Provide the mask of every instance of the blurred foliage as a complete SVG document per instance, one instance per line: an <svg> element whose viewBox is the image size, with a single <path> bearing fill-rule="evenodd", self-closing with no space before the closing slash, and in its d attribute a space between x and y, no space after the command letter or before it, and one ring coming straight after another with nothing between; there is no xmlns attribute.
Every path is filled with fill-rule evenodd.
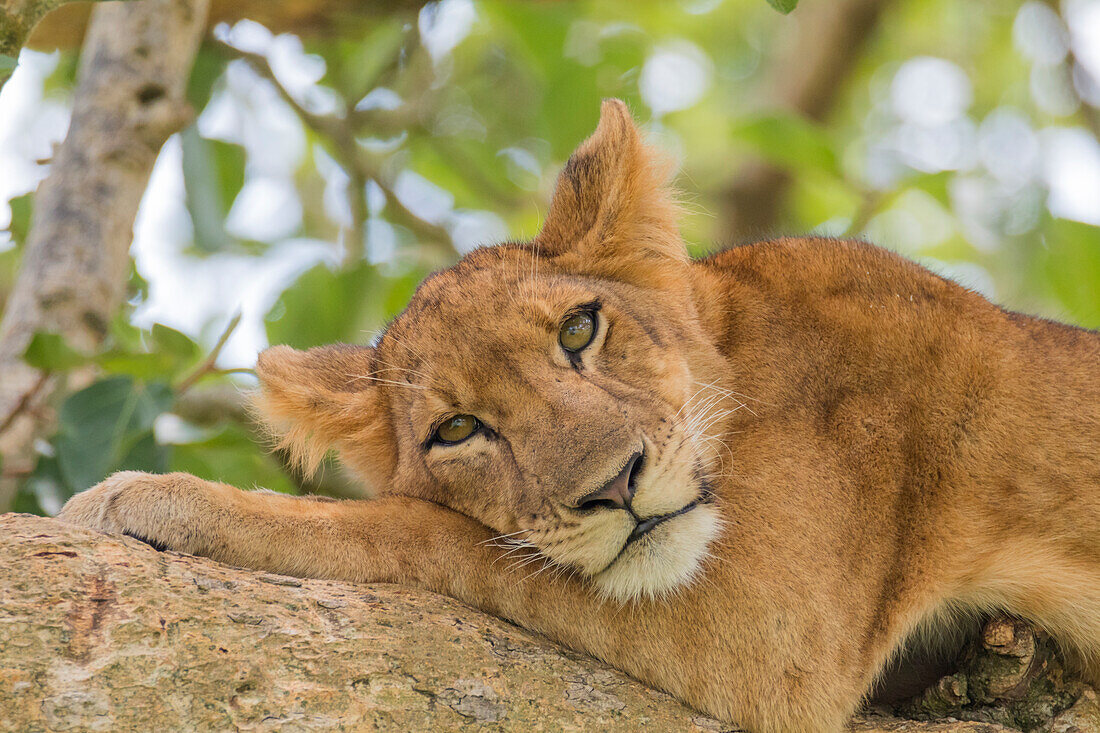
<svg viewBox="0 0 1100 733"><path fill-rule="evenodd" d="M728 185L751 160L763 160L785 172L791 186L773 230L862 236L911 256L1010 307L1096 328L1100 323L1100 204L1075 201L1066 175L1100 186L1099 87L1072 51L1072 13L1097 0L1058 4L1001 0L896 0L888 5L823 124L774 105L773 87L794 71L775 67L814 2L739 0L536 2L444 0L416 12L366 20L349 17L340 37L273 36L251 22L220 30L200 51L188 92L199 118L161 158L180 185L155 178L159 227L139 228L130 301L100 354L78 354L51 333L36 336L26 360L83 386L58 406L60 423L18 499L25 510L54 511L66 497L118 469L183 470L236 484L298 492L302 482L257 444L254 428L238 409L194 424L179 417L181 401L205 388L252 384L225 367L249 363L263 343L287 343L300 348L336 341L366 341L401 309L422 277L478 244L535 234L562 161L595 126L601 97L625 98L655 140L682 160L686 209L683 231L694 253L710 251L735 237L721 214ZM11 198L7 245L0 237L0 297L10 288L34 204L31 194ZM63 54L41 84L44 99L66 99L75 84L76 54ZM243 306L246 315L239 334L215 347L231 313ZM197 274L173 290L158 263Z"/></svg>
<svg viewBox="0 0 1100 733"><path fill-rule="evenodd" d="M258 446L244 425L228 423L203 428L159 425L188 391L205 378L224 378L232 371L216 367L216 353L208 354L189 336L157 323L149 330L137 329L121 317L113 323L109 340L97 354L82 354L65 343L58 334L36 333L24 354L24 360L46 373L95 374L93 383L68 395L59 407L57 432L43 449L34 472L27 478L17 499L17 506L55 510L73 493L96 483L115 471L132 470L155 472L186 471L244 485L258 483L274 490L296 492L296 488L276 461ZM222 336L227 338L237 323L235 318Z"/></svg>
<svg viewBox="0 0 1100 733"><path fill-rule="evenodd" d="M768 0L768 3L775 9L781 13L788 14L796 8L798 0Z"/></svg>

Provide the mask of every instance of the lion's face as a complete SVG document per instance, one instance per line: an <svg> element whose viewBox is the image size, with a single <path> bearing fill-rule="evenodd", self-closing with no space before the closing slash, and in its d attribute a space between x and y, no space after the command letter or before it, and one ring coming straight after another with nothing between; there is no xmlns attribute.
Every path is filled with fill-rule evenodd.
<svg viewBox="0 0 1100 733"><path fill-rule="evenodd" d="M281 346L264 353L259 366L268 414L284 424L290 446L305 450L337 444L345 460L360 470L380 492L410 495L445 504L497 530L500 543L516 547L515 561L536 572L558 566L588 575L602 592L618 599L658 595L684 585L697 572L720 522L707 485L715 464L707 429L725 413L713 399L696 399L706 388L692 357L705 351L688 294L686 261L658 170L620 103L607 104L597 134L576 152L562 177L544 230L532 243L477 250L453 268L430 277L374 347L329 347L302 353Z"/></svg>
<svg viewBox="0 0 1100 733"><path fill-rule="evenodd" d="M669 590L693 575L716 526L716 511L709 503L699 411L686 404L699 389L684 357L677 349L683 317L656 304L651 293L624 283L557 272L526 248L500 247L428 282L378 344L376 375L399 384L386 384L399 454L393 491L439 501L496 529L505 544L534 546L545 560L589 574L609 595L620 596ZM518 552L532 563L532 573L543 564Z"/></svg>

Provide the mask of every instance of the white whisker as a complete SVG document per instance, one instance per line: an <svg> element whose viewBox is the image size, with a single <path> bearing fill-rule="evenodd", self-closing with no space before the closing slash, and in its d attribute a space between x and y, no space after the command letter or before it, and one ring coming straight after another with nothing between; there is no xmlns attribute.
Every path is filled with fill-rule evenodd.
<svg viewBox="0 0 1100 733"><path fill-rule="evenodd" d="M349 375L352 379L359 380L368 380L383 384L421 390L427 389L425 386L412 384L400 381L383 379L369 375Z"/></svg>

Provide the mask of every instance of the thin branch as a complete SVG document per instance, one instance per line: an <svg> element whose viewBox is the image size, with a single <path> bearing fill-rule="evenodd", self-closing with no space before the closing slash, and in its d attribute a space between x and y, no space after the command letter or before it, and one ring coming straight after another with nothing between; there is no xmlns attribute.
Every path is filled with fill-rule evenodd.
<svg viewBox="0 0 1100 733"><path fill-rule="evenodd" d="M354 166L347 171L349 178L346 193L349 203L352 219L352 225L344 247L344 265L348 266L362 259L365 255L367 244L367 221L369 214L365 193L367 180L358 167Z"/></svg>
<svg viewBox="0 0 1100 733"><path fill-rule="evenodd" d="M1070 87L1074 92L1079 103L1079 113L1083 121L1096 139L1100 142L1100 109L1092 105L1089 100L1082 96L1077 87L1077 79L1082 79L1094 87L1100 88L1100 83L1093 76L1090 70L1082 64L1074 51L1070 47L1065 60L1066 73L1069 77L1068 82Z"/></svg>
<svg viewBox="0 0 1100 733"><path fill-rule="evenodd" d="M857 208L848 226L841 236L845 238L856 237L862 233L870 221L883 207L885 200L893 198L876 191L865 191Z"/></svg>
<svg viewBox="0 0 1100 733"><path fill-rule="evenodd" d="M230 321L224 330L206 358L189 374L180 381L176 388L177 395L184 394L201 379L208 375L234 373L242 370L224 370L216 368L216 362L227 342L241 321L242 315L239 311Z"/></svg>
<svg viewBox="0 0 1100 733"><path fill-rule="evenodd" d="M352 166L377 185L386 199L386 207L395 223L405 226L418 236L429 242L441 246L447 256L457 256L450 233L446 228L422 218L410 210L397 195L381 171L381 166L366 150L359 150L354 158L350 161Z"/></svg>
<svg viewBox="0 0 1100 733"><path fill-rule="evenodd" d="M1097 85L1097 81L1086 66L1082 65L1073 46L1073 39L1066 20L1062 12L1061 3L1056 0L1043 0L1044 4L1050 9L1059 20L1066 35L1066 55L1061 64L1061 68L1066 76L1065 80L1069 88L1073 93L1079 106L1079 114L1082 120L1096 138L1100 141L1100 111L1081 95L1077 85L1076 79L1082 79L1093 86Z"/></svg>
<svg viewBox="0 0 1100 733"><path fill-rule="evenodd" d="M379 108L362 110L349 109L348 116L351 128L357 130L369 130L371 134L381 137L391 137L412 128L420 127L424 118L437 107L441 89L435 85L435 64L420 42L419 33L411 30L397 53L393 54L390 62L379 74L355 99L360 99L377 86L385 86L393 89L403 100L401 105L392 109Z"/></svg>

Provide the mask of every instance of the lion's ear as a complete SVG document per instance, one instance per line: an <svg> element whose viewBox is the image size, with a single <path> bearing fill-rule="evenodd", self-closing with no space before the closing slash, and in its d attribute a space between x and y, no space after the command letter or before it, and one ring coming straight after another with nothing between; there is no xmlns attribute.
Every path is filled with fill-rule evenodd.
<svg viewBox="0 0 1100 733"><path fill-rule="evenodd" d="M335 447L358 468L362 462L372 466L371 473L377 474L393 458L385 437L387 424L381 391L370 378L373 350L367 347L338 344L300 351L287 346L274 346L261 353L257 362L257 371L261 388L255 402L256 410L284 450L307 472L315 470L328 450Z"/></svg>
<svg viewBox="0 0 1100 733"><path fill-rule="evenodd" d="M532 244L541 254L567 260L574 259L585 269L595 269L602 274L621 276L647 263L684 264L687 260L686 250L677 228L678 210L669 181L673 167L668 157L646 144L635 124L626 105L620 100L610 99L603 102L599 124L594 134L576 149L560 175L544 226Z"/></svg>

